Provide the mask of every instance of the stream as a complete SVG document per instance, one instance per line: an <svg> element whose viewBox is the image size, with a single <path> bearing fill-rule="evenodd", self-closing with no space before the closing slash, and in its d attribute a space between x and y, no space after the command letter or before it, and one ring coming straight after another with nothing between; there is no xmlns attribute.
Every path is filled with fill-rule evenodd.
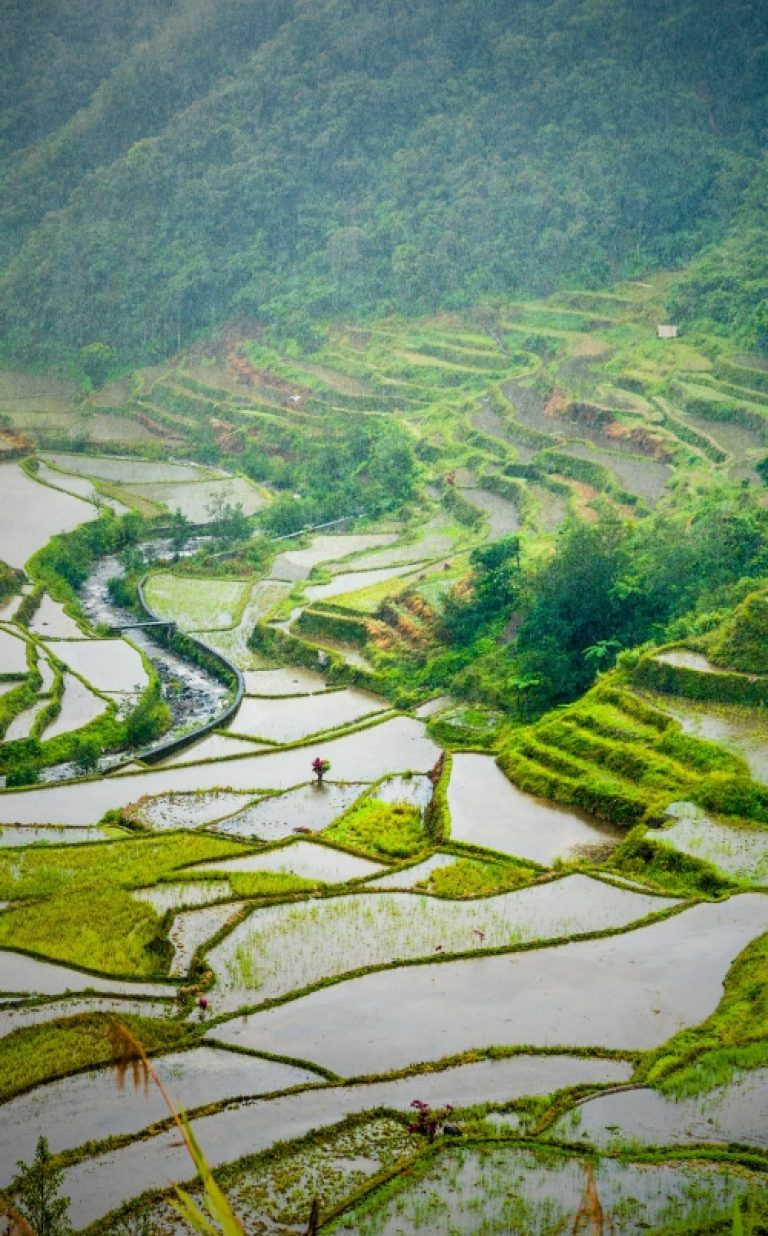
<svg viewBox="0 0 768 1236"><path fill-rule="evenodd" d="M163 697L171 712L171 725L162 737L163 744L199 728L214 720L228 702L231 690L212 673L167 648L153 637L150 629L135 628L126 633L128 638L150 661L161 679ZM94 627L102 624L115 627L140 621L135 614L115 604L109 596L108 581L122 572L119 557L114 555L102 558L80 590L79 597L84 612ZM162 541L139 546L148 561L161 562L165 546ZM129 753L124 753L101 761L101 768L124 762ZM194 552L195 544L187 552Z"/></svg>

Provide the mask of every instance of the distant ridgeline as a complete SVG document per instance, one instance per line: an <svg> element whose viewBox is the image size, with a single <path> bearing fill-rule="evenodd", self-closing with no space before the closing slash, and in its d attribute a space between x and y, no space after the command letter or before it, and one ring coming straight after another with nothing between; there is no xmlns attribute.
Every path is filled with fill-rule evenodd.
<svg viewBox="0 0 768 1236"><path fill-rule="evenodd" d="M639 7L630 0L419 0L259 0L126 0L118 6L87 0L66 7L36 0L6 0L0 67L0 336L19 359L54 359L100 341L136 362L167 354L219 321L239 315L260 319L306 342L314 320L342 313L422 312L468 305L493 296L540 295L566 285L594 286L661 266L678 266L727 233L745 189L759 172L765 112L768 7L759 0L652 0ZM753 331L764 280L734 312L722 299L739 298L743 264L733 241L724 261L735 278L706 307L711 316ZM697 291L712 292L703 267L679 305L695 317ZM748 205L739 225L753 224L756 208Z"/></svg>

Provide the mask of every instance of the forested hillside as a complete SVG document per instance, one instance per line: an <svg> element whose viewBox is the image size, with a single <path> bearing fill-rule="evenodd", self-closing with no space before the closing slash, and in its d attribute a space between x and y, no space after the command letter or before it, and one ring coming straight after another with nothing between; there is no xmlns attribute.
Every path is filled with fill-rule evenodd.
<svg viewBox="0 0 768 1236"><path fill-rule="evenodd" d="M659 266L678 266L726 233L745 190L758 172L764 132L768 10L756 0L652 2L639 7L626 0L353 0L178 0L127 0L118 6L9 2L5 5L0 177L0 331L16 356L52 358L101 340L134 361L166 354L213 324L237 314L268 322L306 341L314 318L341 313L416 312L472 304L488 297L544 293L573 283L595 286Z"/></svg>

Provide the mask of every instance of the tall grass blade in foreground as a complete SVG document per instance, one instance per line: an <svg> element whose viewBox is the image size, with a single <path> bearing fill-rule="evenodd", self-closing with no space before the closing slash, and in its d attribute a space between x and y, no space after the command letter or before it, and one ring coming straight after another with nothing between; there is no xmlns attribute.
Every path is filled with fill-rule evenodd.
<svg viewBox="0 0 768 1236"><path fill-rule="evenodd" d="M172 1205L193 1230L204 1236L243 1236L244 1228L233 1212L224 1194L216 1182L183 1112L177 1110L162 1080L141 1044L122 1023L112 1022L109 1031L112 1066L115 1070L118 1086L122 1088L130 1071L134 1088L143 1085L146 1094L151 1079L157 1086L193 1161L203 1187L207 1215L183 1189L176 1187L177 1200Z"/></svg>

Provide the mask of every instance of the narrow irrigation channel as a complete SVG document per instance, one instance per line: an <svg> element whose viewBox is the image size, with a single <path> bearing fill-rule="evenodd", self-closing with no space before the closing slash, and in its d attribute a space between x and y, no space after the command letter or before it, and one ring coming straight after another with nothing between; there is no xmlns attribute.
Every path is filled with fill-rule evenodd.
<svg viewBox="0 0 768 1236"><path fill-rule="evenodd" d="M171 725L162 738L148 749L122 755L121 761L131 755L150 762L161 758L186 745L227 720L238 709L244 690L244 682L240 671L221 655L188 635L175 637L190 648L193 656L187 656L164 643L160 633L165 628L136 626L136 615L114 603L109 594L108 582L122 571L119 558L115 555L102 558L80 590L80 599L84 612L93 626L104 625L114 628L129 627L130 641L143 652L156 670L161 681L163 697L171 712ZM162 558L163 542L140 545L147 560L157 562ZM140 587L139 598L149 620L156 617L147 606ZM204 665L192 658L198 649ZM221 666L221 673L215 673L211 666Z"/></svg>

